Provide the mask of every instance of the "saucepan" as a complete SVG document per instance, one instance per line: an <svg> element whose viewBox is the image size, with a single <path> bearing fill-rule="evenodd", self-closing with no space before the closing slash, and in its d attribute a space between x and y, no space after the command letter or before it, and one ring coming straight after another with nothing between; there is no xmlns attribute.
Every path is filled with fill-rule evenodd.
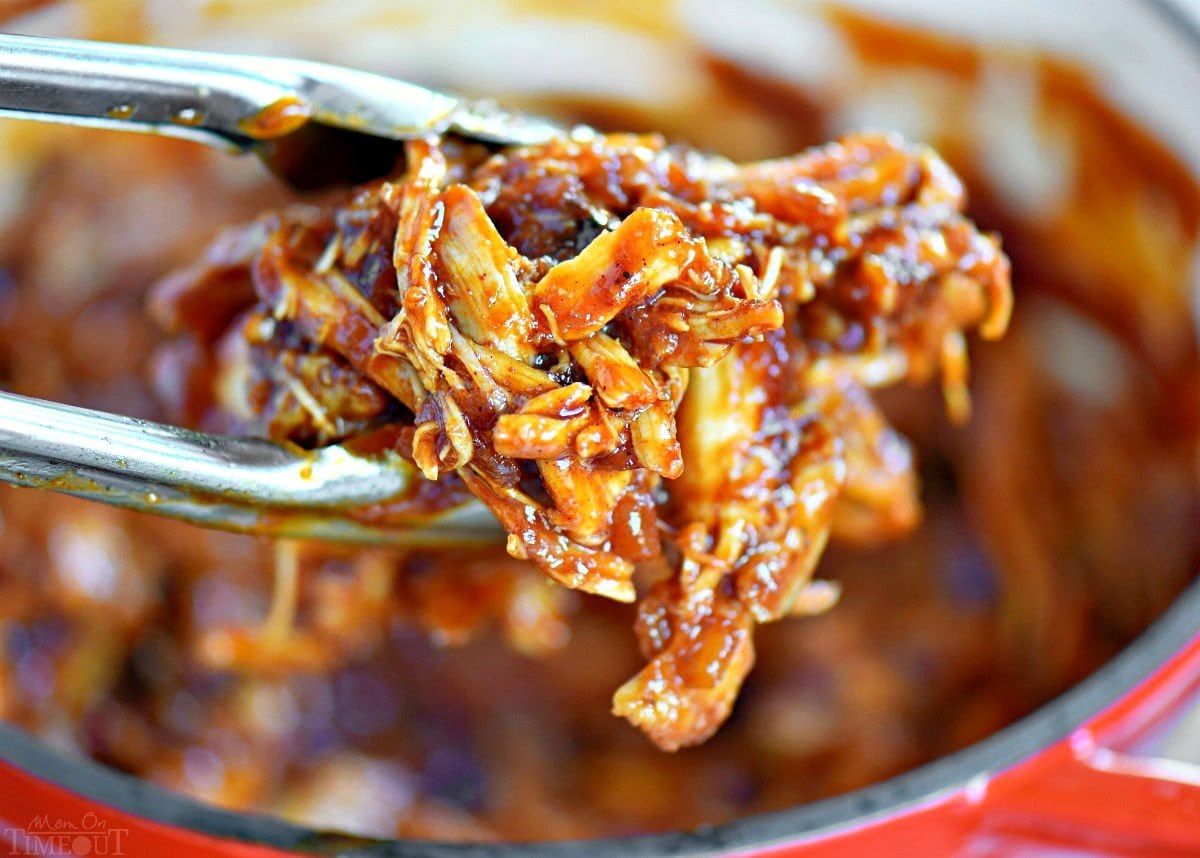
<svg viewBox="0 0 1200 858"><path fill-rule="evenodd" d="M639 4L309 3L50 3L12 20L15 30L304 57L357 66L460 92L486 95L609 128L654 129L739 159L781 154L855 128L887 128L935 145L968 180L974 217L1011 240L1017 301L1012 347L978 348L975 418L961 433L900 412L897 421L910 435L979 451L951 481L977 511L953 520L979 534L976 553L1008 571L983 585L970 561L947 571L948 586L982 589L993 604L986 633L1000 636L1039 706L995 732L988 717L943 756L888 778L792 807L672 832L516 844L377 839L222 809L68 753L13 726L0 726L0 820L6 849L15 854L280 856L297 853L352 855L973 855L1200 855L1200 583L1192 582L1200 563L1200 491L1200 111L1200 5L1146 0L850 1L842 3L694 0Z"/></svg>

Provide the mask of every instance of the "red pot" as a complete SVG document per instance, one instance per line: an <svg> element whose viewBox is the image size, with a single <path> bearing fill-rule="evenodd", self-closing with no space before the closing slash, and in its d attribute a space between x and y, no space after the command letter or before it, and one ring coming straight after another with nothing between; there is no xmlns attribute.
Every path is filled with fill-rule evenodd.
<svg viewBox="0 0 1200 858"><path fill-rule="evenodd" d="M1157 622L1101 670L1059 698L1001 732L958 753L878 785L813 804L698 831L610 841L474 846L372 841L311 831L274 819L217 810L88 761L61 756L13 727L0 725L0 853L37 855L274 856L299 852L372 856L749 854L763 856L950 856L1092 855L1145 856L1200 855L1200 766L1154 757L1153 748L1197 702L1200 691L1200 586L1197 582ZM1160 26L1175 13L1166 3L1136 3ZM1187 19L1176 18L1171 26L1188 31L1200 56L1200 34Z"/></svg>
<svg viewBox="0 0 1200 858"><path fill-rule="evenodd" d="M297 852L370 856L553 855L662 855L748 854L785 858L883 855L964 856L1078 855L1147 856L1200 855L1200 766L1157 758L1144 751L1197 703L1200 679L1200 584L1194 584L1155 625L1100 671L1027 718L965 750L888 781L840 797L701 831L618 840L530 845L471 846L369 841L309 831L277 820L217 810L88 761L64 758L13 727L0 726L0 842L10 854L201 856L279 856Z"/></svg>

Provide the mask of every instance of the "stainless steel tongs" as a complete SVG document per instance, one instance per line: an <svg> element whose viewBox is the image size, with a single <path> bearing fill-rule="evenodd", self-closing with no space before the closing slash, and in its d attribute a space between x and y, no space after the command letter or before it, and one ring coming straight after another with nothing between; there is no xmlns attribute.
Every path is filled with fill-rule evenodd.
<svg viewBox="0 0 1200 858"><path fill-rule="evenodd" d="M508 145L538 143L565 132L561 127L539 118L502 109L493 102L463 99L376 74L297 59L225 54L153 47L0 34L0 116L147 132L190 139L233 153L257 152L278 175L301 188L344 179L361 180L392 167L399 150L395 142L430 134L450 133L487 142Z"/></svg>
<svg viewBox="0 0 1200 858"><path fill-rule="evenodd" d="M351 511L405 495L423 475L395 452L363 457L338 445L307 451L255 438L211 435L172 426L0 392L0 482L64 493L222 529L284 537L381 544L456 544L497 539L499 526L480 504L468 503L433 518L415 516L408 522L375 523L369 518L354 518Z"/></svg>
<svg viewBox="0 0 1200 858"><path fill-rule="evenodd" d="M231 152L255 152L288 181L302 188L339 178L361 180L393 166L399 151L395 141L447 132L500 145L542 142L565 131L549 122L500 109L489 102L468 101L377 75L313 62L0 34L0 116L126 129L187 138ZM423 544L493 538L498 526L478 504L468 504L432 521L414 520L412 527L380 526L348 515L349 510L403 495L421 475L399 455L361 456L335 445L312 453L258 439L217 436L0 392L0 481L66 493L231 530L347 541ZM329 165L351 168L340 176L330 174Z"/></svg>

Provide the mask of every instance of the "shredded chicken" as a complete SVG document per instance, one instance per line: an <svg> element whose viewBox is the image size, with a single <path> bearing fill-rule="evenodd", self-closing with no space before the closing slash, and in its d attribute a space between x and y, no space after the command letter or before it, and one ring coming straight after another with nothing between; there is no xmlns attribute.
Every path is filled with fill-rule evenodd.
<svg viewBox="0 0 1200 858"><path fill-rule="evenodd" d="M967 416L965 331L993 339L1004 332L1011 305L1007 258L962 215L963 188L933 152L890 136L856 136L790 158L742 166L646 136L595 135L499 152L444 139L411 143L403 175L358 189L340 205L288 209L222 235L201 262L159 284L153 310L180 338L162 364L165 387L190 391L178 417L211 428L263 434L311 446L369 436L411 458L431 483L424 501L441 508L470 491L508 530L507 549L564 586L626 602L638 601L636 631L647 665L615 693L614 709L668 750L705 741L725 719L754 660L755 625L829 607L835 590L812 576L829 536L862 542L903 534L920 518L912 451L878 411L869 389L940 375L948 411L959 420Z"/></svg>

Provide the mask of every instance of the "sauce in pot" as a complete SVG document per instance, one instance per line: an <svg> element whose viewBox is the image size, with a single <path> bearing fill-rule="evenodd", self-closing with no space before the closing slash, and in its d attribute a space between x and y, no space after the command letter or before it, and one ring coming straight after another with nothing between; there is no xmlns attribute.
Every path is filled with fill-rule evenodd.
<svg viewBox="0 0 1200 858"><path fill-rule="evenodd" d="M952 110L929 140L967 180L972 217L1002 234L1015 268L1016 312L1005 340L972 346L974 418L965 429L949 425L936 388L880 397L884 413L915 443L925 520L912 536L874 548L831 546L818 575L841 586L840 604L821 615L762 627L756 635L757 663L726 726L704 745L666 755L608 712L612 690L641 667L627 607L552 586L525 562L477 549L397 554L310 545L295 551L41 493L0 489L0 716L52 741L209 802L377 835L464 839L568 838L689 827L792 805L862 786L972 743L1037 706L1094 669L1144 627L1194 575L1200 555L1195 457L1200 434L1200 364L1184 280L1196 242L1200 192L1187 170L1162 146L1112 109L1079 71L1038 57L1036 128L1059 141L1070 169L1053 206L1013 209L1023 196L1003 186ZM180 142L54 129L38 141L42 164L20 211L0 232L0 384L20 392L148 416L164 415L142 371L162 339L141 306L149 283L189 264L217 229L285 203L279 188ZM616 105L553 104L561 113L609 128L653 128L738 159L785 156L832 134L830 109L808 95L711 61L708 118L742 116L742 123L638 115ZM908 68L938 75L967 104L990 57L973 48L846 14L832 18L879 78ZM155 374L188 379L165 410L201 422L196 396L212 383L184 347L161 355Z"/></svg>

